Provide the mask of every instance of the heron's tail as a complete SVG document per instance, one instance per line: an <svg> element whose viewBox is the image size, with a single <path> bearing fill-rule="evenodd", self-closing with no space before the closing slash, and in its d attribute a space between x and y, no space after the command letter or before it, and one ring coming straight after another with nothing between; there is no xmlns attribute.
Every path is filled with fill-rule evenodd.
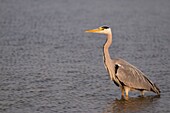
<svg viewBox="0 0 170 113"><path fill-rule="evenodd" d="M157 84L153 84L153 86L152 91L158 94L159 96L161 92L160 89L155 85Z"/></svg>

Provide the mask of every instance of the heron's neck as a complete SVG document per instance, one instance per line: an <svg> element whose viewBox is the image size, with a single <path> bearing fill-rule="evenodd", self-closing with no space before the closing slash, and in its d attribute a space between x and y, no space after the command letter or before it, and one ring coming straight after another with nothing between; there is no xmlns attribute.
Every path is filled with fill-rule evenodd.
<svg viewBox="0 0 170 113"><path fill-rule="evenodd" d="M111 33L107 35L106 44L105 42L103 49L104 47L103 52L104 58L104 62L106 69L108 72L110 76L111 81L112 80L115 80L115 76L112 74L115 72L113 66L112 65L112 61L110 57L109 50L109 48L112 43L112 34Z"/></svg>
<svg viewBox="0 0 170 113"><path fill-rule="evenodd" d="M104 56L104 60L107 61L111 59L110 56L109 52L109 48L112 43L112 34L111 33L107 35L107 37L106 41L104 45L104 52L103 50L104 54L103 52Z"/></svg>

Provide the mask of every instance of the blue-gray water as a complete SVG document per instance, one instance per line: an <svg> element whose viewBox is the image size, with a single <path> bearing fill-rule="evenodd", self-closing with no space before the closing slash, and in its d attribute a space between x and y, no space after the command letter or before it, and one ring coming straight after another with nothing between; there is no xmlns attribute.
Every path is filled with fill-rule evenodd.
<svg viewBox="0 0 170 113"><path fill-rule="evenodd" d="M5 0L0 0L0 113L61 113L65 112L70 113L102 113L133 112L144 113L148 112L159 113L170 113L170 35L170 0L92 0ZM145 97L138 97L139 93L130 93L131 98L126 101L121 99L120 95L120 91L109 78L103 64L102 53L102 48L106 36L97 34L90 34L84 33L84 30L98 27L105 24L108 25L113 29L113 43L110 49L111 58L118 57L123 58L137 67L141 70L154 82L158 85L161 90L161 98L157 97L152 93L147 93Z"/></svg>

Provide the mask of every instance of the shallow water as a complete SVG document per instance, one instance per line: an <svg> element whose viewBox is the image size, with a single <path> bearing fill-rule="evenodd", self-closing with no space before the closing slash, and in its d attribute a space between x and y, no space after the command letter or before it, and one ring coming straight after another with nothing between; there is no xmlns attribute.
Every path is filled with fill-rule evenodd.
<svg viewBox="0 0 170 113"><path fill-rule="evenodd" d="M128 112L132 113L134 112L143 113L147 112L162 113L170 113L170 76L170 44L170 1L166 0L161 1L157 0L146 0L148 1L132 0L105 0L107 1L100 0L96 1L86 0L47 0L1 0L0 3L0 113L59 113L66 112L70 113L74 112L81 113L97 113ZM105 40L105 36L96 34L85 34L84 30L98 27L98 26L105 24L109 25L113 31L113 43L110 49L111 58L118 57L123 58L137 67L141 70L154 82L158 85L161 90L161 96L159 97L152 93L146 93L146 97L138 97L140 93L130 93L130 97L127 101L120 97L120 91L109 78L103 64L102 53L102 47Z"/></svg>

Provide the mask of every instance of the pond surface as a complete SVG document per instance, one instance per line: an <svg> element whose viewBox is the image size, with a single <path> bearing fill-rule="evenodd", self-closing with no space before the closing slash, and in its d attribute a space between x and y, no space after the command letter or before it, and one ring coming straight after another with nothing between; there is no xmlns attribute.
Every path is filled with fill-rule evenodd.
<svg viewBox="0 0 170 113"><path fill-rule="evenodd" d="M170 113L170 35L170 0L165 0L161 1L157 0L125 0L100 0L96 1L86 0L1 0L0 3L0 113L57 113L113 113L117 112L128 113L144 113L148 112L161 113ZM139 97L139 92L131 93L129 100L121 99L121 93L119 89L110 79L104 67L103 62L102 48L105 41L105 35L93 34L84 33L84 30L98 27L102 25L109 25L113 31L113 43L110 49L110 54L113 59L119 57L126 60L144 72L161 90L160 98L153 93L146 93L145 97Z"/></svg>

